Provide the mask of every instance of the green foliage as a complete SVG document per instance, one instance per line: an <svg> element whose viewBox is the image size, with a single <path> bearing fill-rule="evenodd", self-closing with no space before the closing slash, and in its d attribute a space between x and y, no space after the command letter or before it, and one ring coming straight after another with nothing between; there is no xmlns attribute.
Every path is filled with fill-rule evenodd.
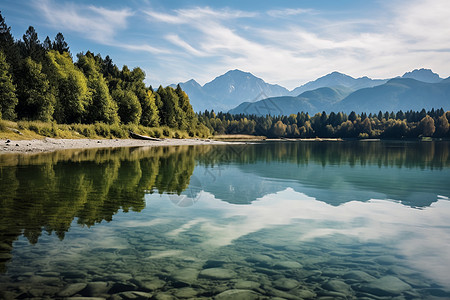
<svg viewBox="0 0 450 300"><path fill-rule="evenodd" d="M51 46L52 46L52 50L55 50L62 54L65 52L69 53L69 47L67 43L64 38L63 34L60 31L56 36L54 41Z"/></svg>
<svg viewBox="0 0 450 300"><path fill-rule="evenodd" d="M368 115L363 112L360 116L353 111L350 117L341 112L337 113L331 112L328 116L325 112L316 114L311 119L307 113L300 112L296 115L274 117L269 115L264 117L253 115L237 115L209 112L199 113L197 117L200 123L212 134L253 134L259 136L265 136L273 138L281 137L298 138L312 138L316 137L327 138L378 138L395 139L429 137L441 138L450 136L450 126L448 120L450 112L446 112L442 109L434 110L428 112L424 110L417 112L412 111L393 113L388 112Z"/></svg>
<svg viewBox="0 0 450 300"><path fill-rule="evenodd" d="M20 119L35 120L46 122L52 121L55 103L55 98L50 87L46 74L42 72L42 65L28 57L23 62L21 69L21 75L18 87L19 103L17 109L18 114Z"/></svg>
<svg viewBox="0 0 450 300"><path fill-rule="evenodd" d="M112 92L112 97L116 102L118 106L118 114L122 123L125 124L138 124L142 113L142 109L138 99L136 95L132 91L126 90L125 91L119 88Z"/></svg>
<svg viewBox="0 0 450 300"><path fill-rule="evenodd" d="M77 65L84 73L87 79L89 90L90 98L86 109L87 113L85 120L86 123L103 122L110 124L119 122L117 102L114 102L109 92L108 86L101 73L100 72L100 67L92 55L79 55Z"/></svg>
<svg viewBox="0 0 450 300"><path fill-rule="evenodd" d="M30 58L34 60L40 62L44 59L45 54L45 50L43 46L40 42L37 34L33 26L29 26L29 27L26 32L23 36L23 42L20 42L21 53L23 58L32 57Z"/></svg>
<svg viewBox="0 0 450 300"><path fill-rule="evenodd" d="M435 130L435 123L433 119L428 115L426 115L420 122L419 126L421 134L426 137L430 137L434 134Z"/></svg>
<svg viewBox="0 0 450 300"><path fill-rule="evenodd" d="M143 96L141 93L138 97L140 100L141 107L142 109L142 113L141 117L140 124L145 125L143 126L154 127L159 126L159 122L160 122L158 109L156 105L155 99L155 95L152 91L148 90L149 91L142 91L144 92Z"/></svg>
<svg viewBox="0 0 450 300"><path fill-rule="evenodd" d="M47 52L47 65L46 72L52 85L56 90L56 101L55 114L54 116L58 123L64 123L68 124L73 123L80 123L86 118L86 109L89 104L89 100L91 96L88 88L86 76L74 65L69 53L66 52L62 54L56 51L52 50Z"/></svg>
<svg viewBox="0 0 450 300"><path fill-rule="evenodd" d="M160 86L157 91L157 92L160 97L160 107L158 107L160 114L161 125L164 125L175 128L177 126L176 113L178 100L178 96L176 100L175 98L176 94L174 93L173 89L169 87L165 88Z"/></svg>
<svg viewBox="0 0 450 300"><path fill-rule="evenodd" d="M18 102L17 97L15 93L16 89L15 85L13 84L12 77L9 72L10 68L9 64L6 61L6 57L4 53L0 50L0 118L11 120L15 118L16 114L15 112L15 108Z"/></svg>

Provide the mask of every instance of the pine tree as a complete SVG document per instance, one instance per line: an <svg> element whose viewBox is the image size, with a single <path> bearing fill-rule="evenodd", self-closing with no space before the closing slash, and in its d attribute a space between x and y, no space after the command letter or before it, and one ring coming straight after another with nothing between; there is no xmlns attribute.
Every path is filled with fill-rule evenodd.
<svg viewBox="0 0 450 300"><path fill-rule="evenodd" d="M46 51L51 50L52 50L52 43L49 37L50 36L47 36L43 43L43 47Z"/></svg>
<svg viewBox="0 0 450 300"><path fill-rule="evenodd" d="M40 62L44 59L45 54L45 50L43 46L40 42L38 38L38 36L33 26L29 26L29 27L26 32L23 36L23 43L21 43L22 47L22 54L23 58L30 57L35 61Z"/></svg>
<svg viewBox="0 0 450 300"><path fill-rule="evenodd" d="M17 97L15 93L16 89L15 85L13 83L12 78L9 72L10 67L6 61L6 57L4 53L0 49L0 118L12 120L16 117L15 108L18 102Z"/></svg>
<svg viewBox="0 0 450 300"><path fill-rule="evenodd" d="M180 114L179 116L180 120L178 123L179 124L179 128L184 129L189 129L193 127L196 122L195 114L191 105L189 101L189 98L187 94L181 89L180 85L177 85L177 87L175 91L178 97L179 101L178 103Z"/></svg>
<svg viewBox="0 0 450 300"><path fill-rule="evenodd" d="M142 125L151 127L155 127L159 126L159 121L160 123L158 109L155 100L155 92L154 94L151 90L147 90L149 91L146 91L146 95L141 102L142 112L142 114L140 122Z"/></svg>
<svg viewBox="0 0 450 300"><path fill-rule="evenodd" d="M57 51L61 54L63 54L65 52L66 52L70 53L68 44L65 41L63 34L60 32L56 35L55 40L52 45L52 49Z"/></svg>
<svg viewBox="0 0 450 300"><path fill-rule="evenodd" d="M2 51L6 57L6 62L9 64L13 82L15 82L16 75L16 71L18 71L20 63L20 50L11 33L11 28L7 26L7 25L0 11L0 51Z"/></svg>

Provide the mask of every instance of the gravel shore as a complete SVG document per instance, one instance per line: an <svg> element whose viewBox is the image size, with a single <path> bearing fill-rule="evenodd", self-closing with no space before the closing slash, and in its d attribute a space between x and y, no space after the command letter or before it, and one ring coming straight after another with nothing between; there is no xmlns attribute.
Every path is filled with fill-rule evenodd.
<svg viewBox="0 0 450 300"><path fill-rule="evenodd" d="M117 147L135 147L160 146L183 145L221 144L227 144L227 142L216 141L205 139L164 139L160 141L155 141L131 139L64 139L44 138L46 139L22 140L10 140L0 139L0 154L5 153L31 153L50 152L59 150L72 149L102 148Z"/></svg>

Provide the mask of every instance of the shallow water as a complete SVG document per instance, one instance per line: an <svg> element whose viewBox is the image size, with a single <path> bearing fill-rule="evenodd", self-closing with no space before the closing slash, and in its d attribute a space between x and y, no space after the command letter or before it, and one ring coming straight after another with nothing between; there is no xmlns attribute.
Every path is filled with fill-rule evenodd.
<svg viewBox="0 0 450 300"><path fill-rule="evenodd" d="M37 155L0 155L0 188L2 192L0 218L0 298L63 298L79 296L117 299L174 298L261 299L278 297L288 299L311 298L336 299L420 299L427 298L448 299L450 295L450 196L450 144L446 142L419 143L411 142L347 142L337 143L292 143L238 144L226 146L181 146L177 147L104 149L83 151L76 150Z"/></svg>

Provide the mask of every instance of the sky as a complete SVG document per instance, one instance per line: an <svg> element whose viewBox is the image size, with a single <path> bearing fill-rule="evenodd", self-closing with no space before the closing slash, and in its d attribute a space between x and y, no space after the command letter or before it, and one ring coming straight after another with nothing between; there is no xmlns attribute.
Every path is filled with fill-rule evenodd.
<svg viewBox="0 0 450 300"><path fill-rule="evenodd" d="M58 32L62 32L74 58L77 53L89 51L110 56L119 67L126 65L130 68L141 67L146 73L146 83L155 87L194 79L202 85L229 70L237 69L251 73L273 84L279 84L291 90L298 86L334 71L338 71L354 77L391 78L419 68L429 68L444 78L450 77L450 2L446 0L337 0L258 1L234 0L230 1L132 0L127 1L109 0L90 1L48 0L2 0L0 7L1 12L16 39L20 39L30 25L35 28L41 42L48 36L53 40Z"/></svg>

